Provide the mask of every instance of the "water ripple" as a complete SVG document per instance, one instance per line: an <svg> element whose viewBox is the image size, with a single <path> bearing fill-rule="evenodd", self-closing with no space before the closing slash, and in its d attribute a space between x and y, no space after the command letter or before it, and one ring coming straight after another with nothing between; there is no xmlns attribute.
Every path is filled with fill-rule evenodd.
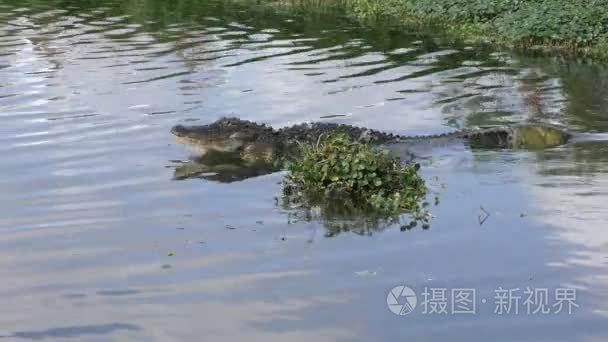
<svg viewBox="0 0 608 342"><path fill-rule="evenodd" d="M319 224L308 223L286 230L286 217L273 205L281 175L274 174L229 184L193 179L173 182L175 165L171 160L189 160L190 152L173 141L169 128L177 123L206 122L231 114L278 127L310 120L329 120L405 134L440 133L460 128L531 119L584 126L591 122L597 130L607 129L606 70L565 66L550 71L545 63L523 62L513 55L460 46L445 48L439 40L415 32L395 31L385 34L352 25L349 21L305 19L298 14L249 12L222 1L86 1L30 0L23 2L0 0L0 143L0 234L0 276L6 280L0 287L5 300L0 327L9 338L79 337L88 333L116 335L119 340L172 340L175 336L152 336L163 329L167 308L193 302L195 318L203 300L237 298L231 291L265 289L255 293L260 303L245 303L263 318L267 311L295 325L300 316L267 304L267 296L286 298L302 291L302 280L320 293L337 286L340 293L351 293L371 284L388 288L384 278L368 282L353 282L351 269L353 256L379 266L389 260L401 260L404 243L389 232L374 239L311 244ZM555 154L576 160L571 169L546 161L543 172L554 176L550 179L529 177L539 184L577 185L576 197L600 202L607 192L589 187L606 169L600 166L602 148L579 147ZM444 240L474 241L466 247L493 245L467 230L463 238L449 235L458 229L442 229L439 249ZM90 317L92 324L67 325L56 320L58 309L78 322L83 306L102 317ZM477 170L467 170L457 205L479 182ZM145 323L150 311L158 312L159 324L142 324L145 335L126 319L137 316ZM233 324L253 330L243 317L229 321L228 331L239 331ZM566 95L569 90L593 105L577 105ZM289 291L273 293L264 281L278 283ZM126 322L101 322L117 312ZM422 235L408 234L408 243L420 244ZM500 183L493 168L485 182ZM474 193L475 206L489 198ZM277 333L275 340L298 339ZM414 268L412 272L426 276L427 270ZM476 154L469 159L496 157ZM508 222L515 232L521 224ZM583 183L572 174L588 177ZM258 340L272 340L262 333ZM498 190L485 188L492 195Z"/></svg>

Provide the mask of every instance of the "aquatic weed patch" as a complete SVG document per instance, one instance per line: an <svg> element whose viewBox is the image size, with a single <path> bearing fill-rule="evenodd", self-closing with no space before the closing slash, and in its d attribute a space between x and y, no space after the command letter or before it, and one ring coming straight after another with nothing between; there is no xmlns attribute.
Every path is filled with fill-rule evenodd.
<svg viewBox="0 0 608 342"><path fill-rule="evenodd" d="M578 1L564 0L338 0L325 0L326 3L339 3L350 16L369 26L384 26L387 22L400 23L407 27L430 27L445 32L446 36L469 42L483 42L524 49L541 47L545 50L584 54L602 58L608 57L608 0L582 0ZM300 5L307 0L298 0Z"/></svg>
<svg viewBox="0 0 608 342"><path fill-rule="evenodd" d="M580 1L558 0L403 0L410 14L423 21L440 22L453 34L466 39L483 41L484 40L506 45L523 48L540 45L555 50L577 51L594 53L593 47L604 45L608 39L608 0L586 0ZM382 1L380 0L356 0L360 1Z"/></svg>
<svg viewBox="0 0 608 342"><path fill-rule="evenodd" d="M514 41L521 42L529 41L542 43L547 42L570 44L574 47L598 43L605 40L608 36L608 1L603 0L581 1L545 0L541 1L529 1L524 3L519 10L502 16L495 21L497 32Z"/></svg>
<svg viewBox="0 0 608 342"><path fill-rule="evenodd" d="M419 215L427 204L420 203L427 193L424 179L418 174L419 164L405 165L398 157L379 147L353 141L343 134L331 134L315 143L301 145L301 158L289 164L285 190L290 194L300 192L310 204L326 201L339 201L350 207L368 209L372 212L393 215L407 212Z"/></svg>
<svg viewBox="0 0 608 342"><path fill-rule="evenodd" d="M429 17L443 19L448 19L453 21L470 22L478 23L481 22L487 22L506 13L517 11L523 1L519 0L404 0L412 11L419 15Z"/></svg>

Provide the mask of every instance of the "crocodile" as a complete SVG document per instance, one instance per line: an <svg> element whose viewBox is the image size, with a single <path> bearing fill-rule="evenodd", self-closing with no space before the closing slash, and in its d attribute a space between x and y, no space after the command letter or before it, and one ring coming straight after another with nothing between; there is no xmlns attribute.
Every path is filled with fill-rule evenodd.
<svg viewBox="0 0 608 342"><path fill-rule="evenodd" d="M317 122L299 124L277 129L273 129L267 125L232 117L224 117L210 124L194 126L175 125L170 131L181 140L192 144L199 148L201 153L210 150L225 152L235 152L239 151L253 154L264 151L271 154L280 153L291 153L298 143L314 143L321 137L330 133L343 133L353 140L362 142L378 144L387 144L410 143L418 141L430 141L439 139L450 140L462 139L473 148L519 148L538 149L554 147L565 144L571 139L572 135L564 130L555 126L544 124L532 123L464 130L436 135L422 136L405 136L361 127L342 124Z"/></svg>
<svg viewBox="0 0 608 342"><path fill-rule="evenodd" d="M262 173L265 167L270 172L281 169L283 161L296 159L299 151L298 145L304 143L315 143L324 136L331 133L342 133L355 141L388 146L398 146L398 153L406 162L415 158L407 146L426 142L445 144L455 141L464 142L473 148L504 149L541 149L554 147L565 144L572 138L572 134L556 126L536 123L530 123L463 130L443 134L426 136L406 136L355 126L335 123L317 122L298 124L282 128L276 129L263 124L234 117L224 117L210 124L190 126L176 125L170 130L180 141L186 143L192 147L196 156L195 160L176 169L175 179L188 178L192 175L207 174L210 179L215 175L225 173L230 168L234 177L224 177L224 181L232 181L250 177L249 173L235 172L252 166L255 175ZM240 159L238 167L231 168L226 164L234 165L235 156Z"/></svg>

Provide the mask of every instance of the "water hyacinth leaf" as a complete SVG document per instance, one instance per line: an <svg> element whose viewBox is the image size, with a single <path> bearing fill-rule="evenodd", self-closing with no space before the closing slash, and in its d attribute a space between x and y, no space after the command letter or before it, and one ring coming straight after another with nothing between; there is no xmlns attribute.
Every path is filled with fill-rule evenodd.
<svg viewBox="0 0 608 342"><path fill-rule="evenodd" d="M298 193L309 194L319 193L326 189L331 189L331 196L338 194L347 200L363 207L371 207L378 211L393 214L418 211L421 207L418 203L426 194L426 189L424 181L417 173L420 166L402 164L398 157L388 154L385 149L359 142L352 141L343 135L336 134L327 136L313 147L302 146L302 158L293 162L289 165L288 179L303 189ZM311 165L323 165L319 168L310 167Z"/></svg>

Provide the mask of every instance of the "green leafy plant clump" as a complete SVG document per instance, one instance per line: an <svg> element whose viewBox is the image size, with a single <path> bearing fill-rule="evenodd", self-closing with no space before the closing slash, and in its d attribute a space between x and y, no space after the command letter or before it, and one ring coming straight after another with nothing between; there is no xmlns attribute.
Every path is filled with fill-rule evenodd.
<svg viewBox="0 0 608 342"><path fill-rule="evenodd" d="M353 141L343 134L334 134L321 139L315 144L309 144L301 145L301 158L295 162L289 164L289 178L291 182L301 188L303 192L315 197L345 198L364 207L369 207L377 211L390 214L396 214L404 212L418 213L421 208L419 203L426 194L426 187L423 178L418 174L419 164L411 165L404 165L398 157L392 155L386 150L375 146Z"/></svg>
<svg viewBox="0 0 608 342"><path fill-rule="evenodd" d="M566 1L546 0L524 2L518 11L512 12L496 19L495 24L497 32L514 41L524 42L528 40L539 42L556 42L569 43L573 47L584 46L605 41L608 33L608 1L600 0Z"/></svg>
<svg viewBox="0 0 608 342"><path fill-rule="evenodd" d="M605 44L608 38L608 0L582 0L578 1L564 0L402 0L408 9L409 15L433 22L443 22L449 30L456 34L460 34L466 39L479 40L488 40L501 44L520 47L543 46L553 49L584 52L595 55L599 55L596 48ZM383 0L357 0L376 2Z"/></svg>
<svg viewBox="0 0 608 342"><path fill-rule="evenodd" d="M488 22L501 15L512 12L517 11L524 0L402 0L407 2L410 8L419 15L442 19L448 19L454 21L479 23L480 22Z"/></svg>
<svg viewBox="0 0 608 342"><path fill-rule="evenodd" d="M608 58L608 0L418 0L314 0L340 4L350 16L368 25L375 26L387 23L401 23L408 27L415 25L443 30L447 37L451 37L469 42L491 43L509 47L542 49L582 54L600 58ZM303 2L313 0L297 0Z"/></svg>

